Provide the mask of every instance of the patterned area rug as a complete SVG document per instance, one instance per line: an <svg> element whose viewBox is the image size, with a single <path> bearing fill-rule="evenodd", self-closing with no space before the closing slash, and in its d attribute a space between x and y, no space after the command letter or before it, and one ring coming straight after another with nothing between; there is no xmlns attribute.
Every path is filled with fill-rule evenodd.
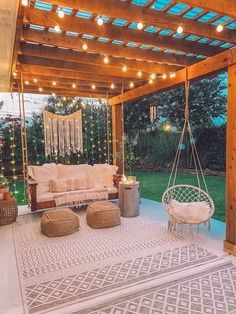
<svg viewBox="0 0 236 314"><path fill-rule="evenodd" d="M218 302L224 307L219 311L206 311L206 313L230 313L224 310L230 310L230 306L236 306L235 290L236 286L234 268L229 264L221 266L224 260L194 243L188 242L181 237L170 232L155 221L146 217L122 218L122 224L114 228L98 230L91 229L86 223L84 212L79 212L81 229L74 234L58 238L48 238L40 233L40 221L39 214L19 216L13 231L19 272L22 280L22 293L25 299L26 310L30 313L49 313L54 310L58 310L71 307L71 313L180 313L203 313L196 308L191 312L187 312L192 306L205 298L201 293L208 284L201 283L204 277L188 278L188 281L181 282L188 272L193 276L208 270L208 278L220 278L220 285L226 284L234 294ZM186 287L198 283L200 295L193 296L192 289L188 288L188 292L181 291ZM224 267L230 278L224 277L224 272L214 276L217 267ZM212 279L208 282L212 286ZM186 297L182 299L182 292ZM177 299L174 304L172 299ZM215 310L215 307L207 306ZM221 280L225 279L225 283Z"/></svg>

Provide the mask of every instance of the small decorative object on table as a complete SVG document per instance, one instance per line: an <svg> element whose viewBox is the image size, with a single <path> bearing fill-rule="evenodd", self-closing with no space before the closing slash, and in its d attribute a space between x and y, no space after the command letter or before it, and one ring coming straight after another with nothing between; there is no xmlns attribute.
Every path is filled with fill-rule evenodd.
<svg viewBox="0 0 236 314"><path fill-rule="evenodd" d="M1 176L0 179L0 200L3 200L4 198L4 194L9 191L9 181L3 176Z"/></svg>
<svg viewBox="0 0 236 314"><path fill-rule="evenodd" d="M0 226L5 225L11 224L11 223L15 222L18 214L18 209L16 201L13 197L11 200L1 200L0 203Z"/></svg>
<svg viewBox="0 0 236 314"><path fill-rule="evenodd" d="M130 176L127 178L123 176L122 180L119 184L119 204L121 212L121 216L126 217L135 217L139 215L140 195L140 187L139 182L136 182L136 177Z"/></svg>

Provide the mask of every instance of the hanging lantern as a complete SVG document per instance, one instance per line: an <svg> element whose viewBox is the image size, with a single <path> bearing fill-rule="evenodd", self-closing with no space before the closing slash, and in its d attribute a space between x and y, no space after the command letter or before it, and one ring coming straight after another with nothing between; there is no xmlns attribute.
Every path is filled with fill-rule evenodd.
<svg viewBox="0 0 236 314"><path fill-rule="evenodd" d="M154 120L155 121L157 117L157 108L155 104L156 103L152 103L151 105L150 103L150 121L153 125Z"/></svg>

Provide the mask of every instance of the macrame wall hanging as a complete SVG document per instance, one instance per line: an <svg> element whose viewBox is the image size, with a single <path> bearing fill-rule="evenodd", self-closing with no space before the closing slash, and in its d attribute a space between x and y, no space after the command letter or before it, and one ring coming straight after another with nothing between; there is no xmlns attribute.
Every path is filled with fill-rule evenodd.
<svg viewBox="0 0 236 314"><path fill-rule="evenodd" d="M152 123L156 120L157 116L157 108L155 104L156 103L152 103L151 105L150 103L150 122Z"/></svg>
<svg viewBox="0 0 236 314"><path fill-rule="evenodd" d="M62 156L71 155L71 153L78 153L78 151L83 152L83 145L82 122L82 115L81 110L66 116L59 115L43 110L44 130L45 155L58 155Z"/></svg>

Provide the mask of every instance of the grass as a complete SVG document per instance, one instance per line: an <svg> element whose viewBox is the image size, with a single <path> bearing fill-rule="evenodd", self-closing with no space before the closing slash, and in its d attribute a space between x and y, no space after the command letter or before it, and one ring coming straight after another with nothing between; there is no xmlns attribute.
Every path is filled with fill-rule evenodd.
<svg viewBox="0 0 236 314"><path fill-rule="evenodd" d="M163 192L164 192L167 186L169 178L169 173L155 172L137 171L133 171L132 175L136 176L141 185L141 196L152 200L161 201ZM205 177L210 195L215 203L215 211L214 218L221 221L225 222L225 177L211 176L207 176ZM178 174L176 184L184 184L197 185L196 176L189 174Z"/></svg>
<svg viewBox="0 0 236 314"><path fill-rule="evenodd" d="M133 171L132 174L136 176L138 181L141 183L141 193L142 197L147 198L152 200L161 201L162 195L166 188L168 183L169 175L168 173L156 172L137 171ZM225 177L210 176L206 176L206 180L209 192L215 204L215 211L214 218L221 221L225 221ZM24 189L23 182L17 181L15 187L12 182L10 185L10 189L14 194L17 200L18 205L22 205L28 203L24 198ZM178 174L177 181L176 183L197 185L196 176L189 174Z"/></svg>

